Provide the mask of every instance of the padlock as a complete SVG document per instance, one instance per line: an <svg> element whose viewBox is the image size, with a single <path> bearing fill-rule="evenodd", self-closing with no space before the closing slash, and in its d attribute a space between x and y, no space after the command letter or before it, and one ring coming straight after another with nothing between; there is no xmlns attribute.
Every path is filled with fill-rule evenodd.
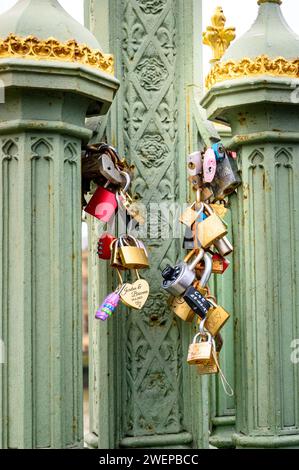
<svg viewBox="0 0 299 470"><path fill-rule="evenodd" d="M203 168L203 179L205 183L210 183L213 181L216 171L216 165L217 167L216 160L216 156L213 149L209 148L205 153L204 155Z"/></svg>
<svg viewBox="0 0 299 470"><path fill-rule="evenodd" d="M206 316L211 307L211 303L205 298L202 292L209 280L211 275L212 265L211 257L208 253L204 253L204 263L205 267L204 272L200 280L200 287L201 291L197 289L194 285L188 287L186 291L183 296L184 300L194 312L202 318Z"/></svg>
<svg viewBox="0 0 299 470"><path fill-rule="evenodd" d="M191 227L186 227L183 243L183 249L186 250L193 250L194 248L194 242L193 233Z"/></svg>
<svg viewBox="0 0 299 470"><path fill-rule="evenodd" d="M223 327L230 317L230 314L222 307L218 305L210 298L207 299L211 303L211 307L206 316L205 327L211 334L212 336L216 336L222 327Z"/></svg>
<svg viewBox="0 0 299 470"><path fill-rule="evenodd" d="M198 218L203 211L204 206L201 202L198 210L193 210L196 209L197 202L195 202L190 206L188 207L180 217L179 220L180 222L188 227L191 227Z"/></svg>
<svg viewBox="0 0 299 470"><path fill-rule="evenodd" d="M190 176L194 176L198 175L202 173L203 166L202 153L199 151L197 151L187 156L187 170Z"/></svg>
<svg viewBox="0 0 299 470"><path fill-rule="evenodd" d="M144 279L140 278L139 274L137 269L133 270L130 270L131 274L135 272L135 278L134 282L130 283L126 282L124 285L121 275L117 268L117 272L120 280L120 298L123 304L129 307L134 309L141 310L146 302L149 295L149 291L150 291L148 282Z"/></svg>
<svg viewBox="0 0 299 470"><path fill-rule="evenodd" d="M222 238L213 242L215 248L216 248L220 255L224 257L227 256L233 252L233 247L232 245L226 236Z"/></svg>
<svg viewBox="0 0 299 470"><path fill-rule="evenodd" d="M213 351L212 355L210 359L204 360L198 364L196 366L197 373L200 375L217 374L219 371L219 353Z"/></svg>
<svg viewBox="0 0 299 470"><path fill-rule="evenodd" d="M212 148L215 154L216 160L218 162L224 159L226 151L222 143L220 142L219 142L212 145Z"/></svg>
<svg viewBox="0 0 299 470"><path fill-rule="evenodd" d="M174 267L168 265L162 272L163 281L161 287L167 291L171 294L177 297L184 293L189 286L191 286L195 278L195 266L200 262L204 255L204 250L200 250L191 263L187 264L190 259L196 254L196 250L192 250L185 258L183 262L180 263Z"/></svg>
<svg viewBox="0 0 299 470"><path fill-rule="evenodd" d="M226 153L223 159L217 162L217 166L215 175L214 180L210 183L213 190L215 199L218 200L222 199L232 193L242 182L236 161Z"/></svg>
<svg viewBox="0 0 299 470"><path fill-rule="evenodd" d="M121 235L119 238L119 253L123 266L128 269L141 269L148 268L149 266L148 256L145 247L143 243L138 241L136 238L130 235Z"/></svg>
<svg viewBox="0 0 299 470"><path fill-rule="evenodd" d="M208 332L204 333L198 332L194 337L193 341L189 347L187 361L190 365L195 365L199 364L204 361L211 359L213 350L213 340L212 336Z"/></svg>
<svg viewBox="0 0 299 470"><path fill-rule="evenodd" d="M145 223L145 219L144 208L137 201L133 201L132 197L129 195L128 190L131 183L131 179L129 173L122 171L119 173L124 176L126 180L125 187L119 191L116 195L116 197L118 204L122 204L125 209L130 216L137 222L142 225Z"/></svg>
<svg viewBox="0 0 299 470"><path fill-rule="evenodd" d="M104 321L111 317L118 305L120 300L120 294L119 290L116 290L116 291L108 295L102 304L99 308L96 313L95 318Z"/></svg>
<svg viewBox="0 0 299 470"><path fill-rule="evenodd" d="M99 258L102 259L106 260L110 260L111 256L111 244L116 238L112 235L106 232L102 234L98 241L97 248L97 253Z"/></svg>
<svg viewBox="0 0 299 470"><path fill-rule="evenodd" d="M171 310L179 317L183 320L187 322L192 322L194 318L195 315L193 311L189 306L184 300L182 297L176 297L170 296L168 302L168 304Z"/></svg>
<svg viewBox="0 0 299 470"><path fill-rule="evenodd" d="M124 270L127 268L123 266L121 258L119 248L120 250L120 243L118 238L111 243L111 254L110 263L111 267L121 269L119 270Z"/></svg>
<svg viewBox="0 0 299 470"><path fill-rule="evenodd" d="M201 320L199 324L199 334L203 337L208 337L211 342L212 348L210 357L204 359L197 364L197 372L201 375L217 373L219 372L219 364L218 359L219 355L217 351L216 341L208 331L205 326L207 320L205 319ZM219 343L218 346L219 348Z"/></svg>
<svg viewBox="0 0 299 470"><path fill-rule="evenodd" d="M195 246L196 249L199 243L201 247L205 249L209 248L214 242L216 240L224 237L227 233L227 228L224 224L222 220L218 217L210 206L204 203L204 211L209 215L206 219L201 222L197 222L193 225Z"/></svg>
<svg viewBox="0 0 299 470"><path fill-rule="evenodd" d="M115 165L111 157L105 153L99 157L99 166L101 174L109 181L113 184L118 185L122 185L124 181L124 177L122 176L121 172Z"/></svg>
<svg viewBox="0 0 299 470"><path fill-rule="evenodd" d="M229 266L230 265L230 261L220 255L216 253L212 255L212 273L215 274L223 274ZM200 276L205 267L203 261L201 261L196 267L196 274Z"/></svg>
<svg viewBox="0 0 299 470"><path fill-rule="evenodd" d="M115 215L115 212L118 206L115 194L109 190L105 187L99 186L95 192L87 205L84 210L84 211L100 220L104 222L109 222L111 218Z"/></svg>

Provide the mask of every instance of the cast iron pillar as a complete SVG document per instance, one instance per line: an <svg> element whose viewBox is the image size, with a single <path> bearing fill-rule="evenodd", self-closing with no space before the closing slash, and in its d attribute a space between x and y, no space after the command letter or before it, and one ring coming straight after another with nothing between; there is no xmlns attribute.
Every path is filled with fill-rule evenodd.
<svg viewBox="0 0 299 470"><path fill-rule="evenodd" d="M214 66L207 78L208 91L202 102L210 118L231 123L233 137L229 146L238 150L244 186L239 190L235 209L238 214L238 223L234 225L235 262L234 281L235 321L236 429L233 440L237 448L256 448L260 447L299 448L299 407L298 403L299 373L294 346L298 345L299 329L299 296L297 287L299 280L298 258L299 242L298 210L299 152L298 88L299 84L298 63L298 50L299 38L288 28L280 9L280 0L260 0L259 15L251 30L232 45L219 63Z"/></svg>
<svg viewBox="0 0 299 470"><path fill-rule="evenodd" d="M5 346L6 363L0 366L0 448L61 448L82 446L82 357L81 254L81 141L90 139L90 133L85 127L85 115L103 114L107 111L119 83L113 78L113 57L103 54L97 41L90 32L70 17L56 0L19 0L13 8L0 17L0 79L5 91L5 102L1 104L0 123L0 221L0 241L1 245L0 270L1 303L0 308L0 334Z"/></svg>
<svg viewBox="0 0 299 470"><path fill-rule="evenodd" d="M151 1L145 0L86 0L86 17L92 31L102 40L102 34L109 38L109 48L116 56L116 75L122 78L122 85L106 128L103 122L98 137L104 130L108 138L136 167L135 190L149 209L155 203L162 209L153 226L154 214L151 214L152 237L149 232L146 241L150 253L151 269L142 273L150 282L151 294L145 308L140 312L122 310L105 325L95 324L93 317L99 301L107 294L107 286L111 288L110 277L105 275L104 268L95 258L95 236L91 234L90 272L92 280L90 284L90 313L92 368L90 376L91 406L90 433L86 439L90 447L109 448L121 447L128 448L144 447L169 448L208 447L209 398L207 377L200 379L185 360L193 332L191 327L175 317L167 306L167 300L161 289L161 270L167 262L173 264L183 256L181 239L174 237L167 216L167 209L176 203L186 203L187 196L186 155L190 149L188 143L188 128L190 120L186 104L191 88L200 87L201 60L200 47L201 25L201 0L180 1L174 0ZM109 22L109 31L102 26ZM170 235L164 235L170 227Z"/></svg>

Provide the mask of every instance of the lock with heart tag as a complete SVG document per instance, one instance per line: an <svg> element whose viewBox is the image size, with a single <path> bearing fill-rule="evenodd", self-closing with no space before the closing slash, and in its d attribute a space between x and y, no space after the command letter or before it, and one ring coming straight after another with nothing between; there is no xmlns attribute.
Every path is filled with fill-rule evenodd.
<svg viewBox="0 0 299 470"><path fill-rule="evenodd" d="M145 247L143 243L134 237L130 235L121 235L118 240L119 254L123 266L127 269L141 269L148 268L149 264L148 255Z"/></svg>
<svg viewBox="0 0 299 470"><path fill-rule="evenodd" d="M131 274L136 278L133 283L123 282L121 275L119 270L117 269L118 276L120 281L120 298L123 304L129 307L137 310L141 310L145 304L149 295L150 290L148 282L144 279L140 278L138 270L131 270Z"/></svg>
<svg viewBox="0 0 299 470"><path fill-rule="evenodd" d="M197 250L193 250L185 257L184 261L173 267L168 264L162 273L163 281L161 287L168 292L176 297L182 295L186 290L192 284L195 279L195 266L200 262L204 255L204 250L200 250L196 255ZM194 257L193 261L189 265L188 261Z"/></svg>
<svg viewBox="0 0 299 470"><path fill-rule="evenodd" d="M221 219L217 216L213 210L208 204L204 203L204 212L209 216L200 222L196 222L193 227L194 232L195 248L198 242L200 246L205 249L209 248L215 241L224 237L227 233L227 228Z"/></svg>
<svg viewBox="0 0 299 470"><path fill-rule="evenodd" d="M204 272L201 278L198 289L193 286L195 285L189 286L183 296L184 301L188 304L195 314L199 315L199 316L204 319L211 307L210 302L206 299L204 295L206 286L210 278L212 269L212 265L211 256L207 253L205 253L203 258L205 267Z"/></svg>
<svg viewBox="0 0 299 470"><path fill-rule="evenodd" d="M187 361L190 365L196 365L201 363L205 361L211 360L212 356L213 348L215 349L214 342L212 335L208 332L198 332L194 337L193 341L189 347Z"/></svg>
<svg viewBox="0 0 299 470"><path fill-rule="evenodd" d="M97 248L97 253L99 258L105 260L110 260L111 256L111 245L116 239L117 238L107 232L102 234L98 241Z"/></svg>
<svg viewBox="0 0 299 470"><path fill-rule="evenodd" d="M216 304L216 303L212 298L208 296L207 298L211 305L211 307L206 316L205 328L210 332L212 336L216 336L228 320L230 318L230 314L222 307Z"/></svg>

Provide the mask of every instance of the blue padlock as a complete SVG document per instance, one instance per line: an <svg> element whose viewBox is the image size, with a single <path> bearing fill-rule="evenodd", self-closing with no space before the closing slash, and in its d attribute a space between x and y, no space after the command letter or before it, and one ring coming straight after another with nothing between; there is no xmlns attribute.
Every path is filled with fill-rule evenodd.
<svg viewBox="0 0 299 470"><path fill-rule="evenodd" d="M212 148L216 156L216 160L217 162L223 160L225 157L226 152L224 147L222 143L220 142L219 142L212 145Z"/></svg>

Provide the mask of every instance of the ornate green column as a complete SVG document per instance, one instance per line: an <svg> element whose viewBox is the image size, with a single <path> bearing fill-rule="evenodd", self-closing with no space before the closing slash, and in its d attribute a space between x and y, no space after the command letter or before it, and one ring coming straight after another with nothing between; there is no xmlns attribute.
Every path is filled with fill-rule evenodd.
<svg viewBox="0 0 299 470"><path fill-rule="evenodd" d="M280 10L280 0L260 1L258 18L250 30L230 47L220 62L212 70L207 80L209 89L202 102L208 113L209 118L231 123L233 137L229 147L239 149L239 161L242 171L243 187L234 203L234 209L238 215L238 224L234 224L235 261L234 282L235 326L236 432L232 439L237 448L275 447L280 448L299 448L298 366L291 361L292 342L299 334L299 307L297 285L299 276L297 259L299 246L298 231L298 159L299 145L298 122L298 38L287 26Z"/></svg>
<svg viewBox="0 0 299 470"><path fill-rule="evenodd" d="M121 87L107 126L105 122L99 126L98 137L104 132L109 140L136 165L135 191L149 208L152 203L168 206L176 202L187 202L186 156L193 144L188 135L191 114L188 99L192 88L200 85L201 63L200 43L201 29L201 0L186 1L164 0L159 2L135 0L89 1L85 3L87 23L95 35L103 42L102 35L108 31L101 26L109 18L109 50L116 56L116 76L121 77ZM88 446L104 448L124 447L129 448L143 447L168 448L208 447L209 406L208 379L200 380L186 362L187 349L192 336L191 328L175 318L167 307L166 300L160 288L162 267L168 262L173 263L182 255L181 240L170 234L170 238L164 238L159 227L155 237L145 240L150 249L151 269L143 275L150 281L152 295L141 313L122 311L105 325L90 322L92 339L91 352L94 359L90 378L91 402L91 432L87 437ZM90 295L90 315L93 316L99 297L107 287L107 276L91 252L90 269L92 280ZM203 145L203 135L208 129L201 123L203 133L195 137L196 145ZM93 226L91 236L91 251L96 249Z"/></svg>
<svg viewBox="0 0 299 470"><path fill-rule="evenodd" d="M97 41L92 34L69 16L56 0L20 0L13 8L0 17L0 78L5 86L5 103L1 104L0 123L0 221L0 241L1 245L0 272L1 303L0 308L0 337L5 342L6 362L0 366L0 448L54 448L79 447L83 445L82 416L82 356L81 254L81 142L90 138L91 133L85 127L85 116L106 113L119 83L112 77L112 58L103 54Z"/></svg>

